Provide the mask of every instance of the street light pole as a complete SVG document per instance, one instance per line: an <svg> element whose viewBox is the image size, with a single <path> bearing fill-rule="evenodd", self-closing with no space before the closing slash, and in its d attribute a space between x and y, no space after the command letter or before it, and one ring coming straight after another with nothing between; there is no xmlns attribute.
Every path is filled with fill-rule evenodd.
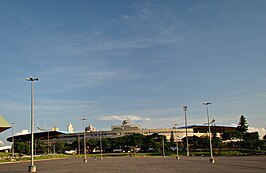
<svg viewBox="0 0 266 173"><path fill-rule="evenodd" d="M102 131L100 129L100 159L103 159L102 154Z"/></svg>
<svg viewBox="0 0 266 173"><path fill-rule="evenodd" d="M176 129L175 128L176 136L176 159L179 160L180 159L179 155L179 151L178 140L177 127L175 127ZM176 123L175 126L177 125Z"/></svg>
<svg viewBox="0 0 266 173"><path fill-rule="evenodd" d="M87 162L86 149L86 128L84 126L84 122L88 119L85 117L80 120L83 120L83 124L84 134L84 157L83 162Z"/></svg>
<svg viewBox="0 0 266 173"><path fill-rule="evenodd" d="M176 159L179 160L180 159L179 155L179 151L178 140L178 135L176 138L177 142L176 140Z"/></svg>
<svg viewBox="0 0 266 173"><path fill-rule="evenodd" d="M14 159L14 127L15 123L13 121L12 126L12 157L11 161L15 160Z"/></svg>
<svg viewBox="0 0 266 173"><path fill-rule="evenodd" d="M49 130L48 132L48 154L50 154L50 142L49 138L50 138L49 134Z"/></svg>
<svg viewBox="0 0 266 173"><path fill-rule="evenodd" d="M165 151L164 140L164 136L162 134L162 144L163 154L163 158L165 158Z"/></svg>
<svg viewBox="0 0 266 173"><path fill-rule="evenodd" d="M187 110L187 106L183 106L183 110L185 113L185 122L186 136L186 144L187 156L189 156L189 147L188 138L187 125L187 118L186 114Z"/></svg>
<svg viewBox="0 0 266 173"><path fill-rule="evenodd" d="M36 172L36 165L34 165L34 156L33 158L34 152L34 82L39 80L38 78L28 77L30 78L26 78L26 80L31 82L31 166L30 164L28 172Z"/></svg>
<svg viewBox="0 0 266 173"><path fill-rule="evenodd" d="M80 138L78 133L78 153L80 156Z"/></svg>
<svg viewBox="0 0 266 173"><path fill-rule="evenodd" d="M209 131L208 129L209 133L210 148L211 158L210 159L210 163L215 163L215 162L213 155L212 146L212 142L211 138L212 140L211 134L210 123L209 118L209 114L208 105L212 103L209 102L205 102L202 104L206 106L207 113L208 127Z"/></svg>

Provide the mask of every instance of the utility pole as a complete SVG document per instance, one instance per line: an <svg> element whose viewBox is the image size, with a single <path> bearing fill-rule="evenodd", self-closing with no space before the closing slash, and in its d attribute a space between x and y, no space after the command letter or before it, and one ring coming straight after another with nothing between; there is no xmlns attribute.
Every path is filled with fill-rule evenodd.
<svg viewBox="0 0 266 173"><path fill-rule="evenodd" d="M206 106L207 114L208 125L209 133L210 148L211 157L210 159L210 163L215 163L214 156L213 158L212 144L212 138L210 126L209 115L208 105L212 103L209 102L205 102L202 104Z"/></svg>
<svg viewBox="0 0 266 173"><path fill-rule="evenodd" d="M186 114L187 110L187 106L183 106L183 109L185 113L185 122L186 136L186 144L187 156L189 156L189 147L188 138L187 125L187 118Z"/></svg>

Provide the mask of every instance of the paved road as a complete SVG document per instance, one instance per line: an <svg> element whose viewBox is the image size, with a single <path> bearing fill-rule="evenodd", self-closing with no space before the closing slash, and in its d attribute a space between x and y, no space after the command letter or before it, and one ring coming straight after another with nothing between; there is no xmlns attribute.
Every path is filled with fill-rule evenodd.
<svg viewBox="0 0 266 173"><path fill-rule="evenodd" d="M161 157L132 158L105 158L102 160L97 160L89 159L87 163L82 162L82 159L66 159L43 161L39 161L35 162L37 167L37 173L72 173L76 172L81 173L139 173L179 173L177 172L195 173L199 172L204 173L218 173L222 172L229 173L234 173L238 172L245 173L266 173L266 156L242 156L240 157L215 157L216 163L210 165L208 157L181 157L180 161L172 157L161 158ZM25 163L20 163L0 164L0 173L6 173L27 172L28 170L29 162L23 162Z"/></svg>

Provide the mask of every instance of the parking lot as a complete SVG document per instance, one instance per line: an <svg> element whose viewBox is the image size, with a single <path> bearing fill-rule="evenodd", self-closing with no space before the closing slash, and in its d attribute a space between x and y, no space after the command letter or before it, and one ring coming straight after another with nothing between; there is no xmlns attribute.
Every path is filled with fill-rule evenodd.
<svg viewBox="0 0 266 173"><path fill-rule="evenodd" d="M215 159L216 163L214 164L209 163L209 157L184 157L177 161L174 157L168 157L164 158L160 157L129 158L104 158L103 160L97 159L89 158L87 163L84 163L81 158L71 159L45 160L47 161L36 161L35 163L37 167L37 172L42 173L70 173L77 172L81 173L85 172L98 173L134 173L138 172L153 173L171 173L182 172L191 173L197 172L216 173L224 172L233 173L237 172L246 173L256 172L257 173L261 172L266 173L266 156L248 156L226 157L216 157ZM30 162L23 162L21 163L12 163L0 164L0 172L3 173L28 172L28 167L30 164Z"/></svg>

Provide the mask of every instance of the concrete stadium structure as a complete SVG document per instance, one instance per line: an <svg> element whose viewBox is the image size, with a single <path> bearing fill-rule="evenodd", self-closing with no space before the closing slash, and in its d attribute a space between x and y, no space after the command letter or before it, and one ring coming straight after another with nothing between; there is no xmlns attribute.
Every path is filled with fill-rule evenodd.
<svg viewBox="0 0 266 173"><path fill-rule="evenodd" d="M157 133L165 136L169 140L171 137L171 133L175 134L174 135L175 141L181 141L186 135L186 126L181 127L149 129L143 128L141 129L139 125L133 125L128 121L123 121L122 125L111 126L111 130L103 131L98 131L90 125L86 129L86 138L88 139L95 138L99 139L101 135L102 138L114 138L121 137L127 135L131 135L137 133L145 135L149 135ZM76 140L80 140L84 138L84 132L71 132L55 130L51 131L39 132L34 133L34 138L39 139L51 144L59 140L62 140L68 143L70 143ZM188 125L187 128L188 136L194 136L194 135L199 137L208 135L208 125ZM219 138L224 131L235 131L236 127L221 125L211 125L211 131L216 133ZM14 136L16 142L29 142L31 138L31 134L29 134ZM8 137L6 141L12 141L12 137Z"/></svg>

